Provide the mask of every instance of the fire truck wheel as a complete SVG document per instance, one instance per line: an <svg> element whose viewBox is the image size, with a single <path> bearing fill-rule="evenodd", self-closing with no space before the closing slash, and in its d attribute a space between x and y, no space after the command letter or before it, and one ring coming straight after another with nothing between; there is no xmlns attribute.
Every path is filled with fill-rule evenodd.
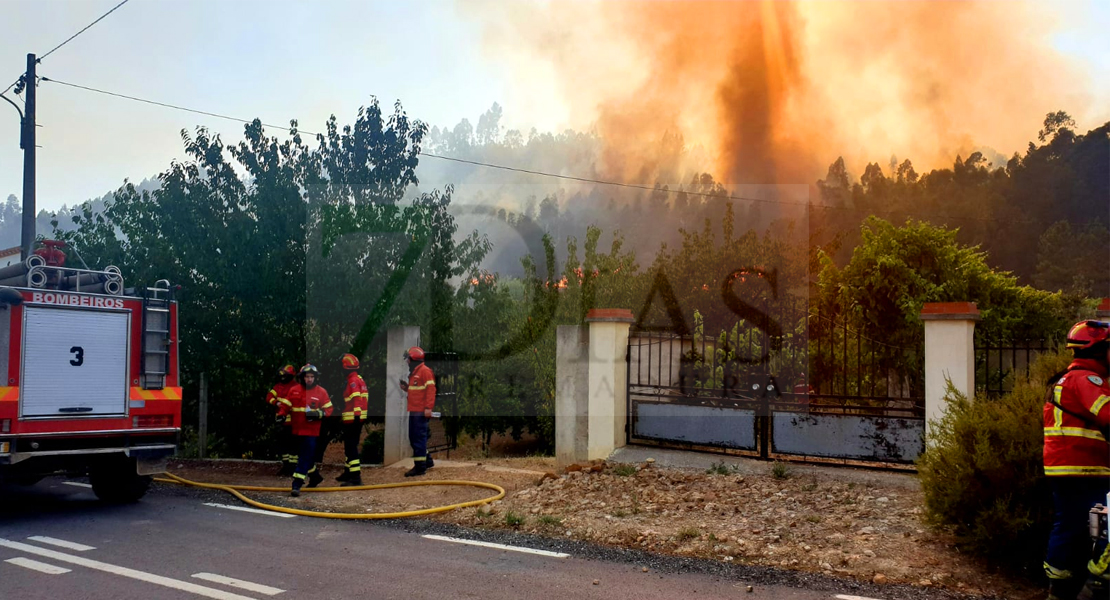
<svg viewBox="0 0 1110 600"><path fill-rule="evenodd" d="M90 467L90 482L96 496L102 501L112 503L131 503L137 501L144 496L152 480L151 476L141 476L136 473L136 467L134 459L123 458L104 461Z"/></svg>

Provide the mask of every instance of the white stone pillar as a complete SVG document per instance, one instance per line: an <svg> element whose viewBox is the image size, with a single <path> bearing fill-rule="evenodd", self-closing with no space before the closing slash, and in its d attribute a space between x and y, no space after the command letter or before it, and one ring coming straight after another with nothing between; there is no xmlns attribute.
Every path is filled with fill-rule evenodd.
<svg viewBox="0 0 1110 600"><path fill-rule="evenodd" d="M948 380L958 390L969 398L973 397L975 386L975 368L974 335L975 323L981 317L974 302L948 302L944 303L925 303L920 316L925 325L925 399L926 439L929 435L930 421L939 420L947 411L945 396Z"/></svg>
<svg viewBox="0 0 1110 600"><path fill-rule="evenodd" d="M408 367L402 355L412 346L420 346L420 328L415 326L398 326L390 328L387 332L386 381L385 406L385 430L383 464L388 466L412 455L409 443L408 431L407 395L399 387L399 380L408 380Z"/></svg>
<svg viewBox="0 0 1110 600"><path fill-rule="evenodd" d="M555 422L556 450L556 463L559 468L575 463L588 461L589 342L589 328L564 324L557 328Z"/></svg>
<svg viewBox="0 0 1110 600"><path fill-rule="evenodd" d="M627 407L627 366L626 359L629 330L634 319L629 309L592 309L587 314L586 320L589 325L589 361L588 380L589 390L587 424L588 422L587 459L606 459L616 448L624 446L626 441Z"/></svg>

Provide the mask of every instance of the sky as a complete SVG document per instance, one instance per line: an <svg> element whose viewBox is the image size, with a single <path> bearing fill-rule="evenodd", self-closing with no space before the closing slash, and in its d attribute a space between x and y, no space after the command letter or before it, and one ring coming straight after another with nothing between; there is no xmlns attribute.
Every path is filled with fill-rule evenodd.
<svg viewBox="0 0 1110 600"><path fill-rule="evenodd" d="M39 75L106 90L279 125L297 117L303 130L318 131L331 113L347 124L374 95L387 106L400 99L409 115L434 125L452 126L465 116L473 122L496 101L504 107L503 125L508 128L550 130L590 128L603 98L576 91L579 72L560 71L560 37L578 44L617 44L601 32L595 35L586 26L576 39L568 29L599 6L635 11L635 2L659 6L654 0L578 0L485 2L466 0L293 1L283 0L133 0L40 63ZM104 194L119 187L126 177L136 182L165 170L171 160L183 158L179 131L203 125L230 141L240 138L240 124L102 96L44 82L39 88L38 208L50 210ZM1110 116L1110 50L1105 32L1110 28L1110 2L1070 0L1053 4L1051 47L1068 60L1084 92L1053 107L1075 112L1081 131ZM119 0L2 0L0 8L0 90L22 72L28 51L41 55L114 6ZM0 120L0 198L22 190L22 157L16 112L3 102ZM614 56L643 49L643 40L634 40L607 54ZM997 148L1004 156L1022 148ZM645 53L628 64L646 62ZM989 56L993 48L974 49ZM1035 130L1020 137L1031 140Z"/></svg>

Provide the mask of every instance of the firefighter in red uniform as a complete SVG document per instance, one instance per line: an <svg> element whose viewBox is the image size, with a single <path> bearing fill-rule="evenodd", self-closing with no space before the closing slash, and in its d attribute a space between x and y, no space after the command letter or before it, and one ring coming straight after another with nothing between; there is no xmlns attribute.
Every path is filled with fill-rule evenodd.
<svg viewBox="0 0 1110 600"><path fill-rule="evenodd" d="M1050 583L1049 600L1108 598L1107 578L1110 554L1103 541L1092 547L1088 526L1089 510L1096 504L1105 504L1110 485L1110 446L1107 441L1110 428L1110 387L1107 383L1110 366L1110 323L1087 321L1074 325L1068 334L1067 347L1073 350L1074 360L1065 371L1052 377L1044 409L1044 468L1052 487L1054 504L1054 520L1044 565Z"/></svg>
<svg viewBox="0 0 1110 600"><path fill-rule="evenodd" d="M342 414L342 430L346 459L345 471L336 479L344 486L362 486L359 446L364 416L367 409L368 389L365 382L357 371L359 364L358 358L351 354L344 354L341 359L343 367L347 372L347 381L344 398L344 406Z"/></svg>
<svg viewBox="0 0 1110 600"><path fill-rule="evenodd" d="M281 454L282 466L277 476L291 476L294 472L297 459L297 449L294 444L295 440L291 431L291 413L278 416L278 421L282 426L278 439L278 443ZM288 403L288 393L290 389L298 384L294 381L297 371L293 365L287 363L278 373L279 380L267 393L266 402L279 409L281 405Z"/></svg>
<svg viewBox="0 0 1110 600"><path fill-rule="evenodd" d="M420 476L435 465L427 451L429 424L434 407L436 392L433 371L424 363L425 353L420 347L413 347L404 353L404 358L409 365L409 380L400 382L401 389L407 393L407 408L409 415L408 435L413 454L414 467L405 473L405 477Z"/></svg>
<svg viewBox="0 0 1110 600"><path fill-rule="evenodd" d="M308 487L313 488L323 480L315 463L316 440L319 435L321 420L332 413L332 404L329 396L325 389L317 384L319 373L316 367L308 363L301 368L299 376L300 384L291 389L288 397L289 403L282 405L279 414L292 414L292 433L299 440L300 449L297 466L293 475L291 496L299 496L301 488L308 478Z"/></svg>

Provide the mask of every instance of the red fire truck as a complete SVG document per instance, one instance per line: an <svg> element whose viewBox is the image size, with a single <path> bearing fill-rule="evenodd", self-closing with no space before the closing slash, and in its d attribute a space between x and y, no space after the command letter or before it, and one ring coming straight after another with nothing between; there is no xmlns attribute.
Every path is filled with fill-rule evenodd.
<svg viewBox="0 0 1110 600"><path fill-rule="evenodd" d="M164 471L166 461L176 450L181 426L181 391L178 372L177 306L173 287L164 279L149 287L125 289L119 269L94 270L65 267L59 243L50 243L23 262L0 270L0 330L0 392L0 481L31 485L48 474L88 475L95 494L105 502L133 502L144 495L153 475Z"/></svg>

